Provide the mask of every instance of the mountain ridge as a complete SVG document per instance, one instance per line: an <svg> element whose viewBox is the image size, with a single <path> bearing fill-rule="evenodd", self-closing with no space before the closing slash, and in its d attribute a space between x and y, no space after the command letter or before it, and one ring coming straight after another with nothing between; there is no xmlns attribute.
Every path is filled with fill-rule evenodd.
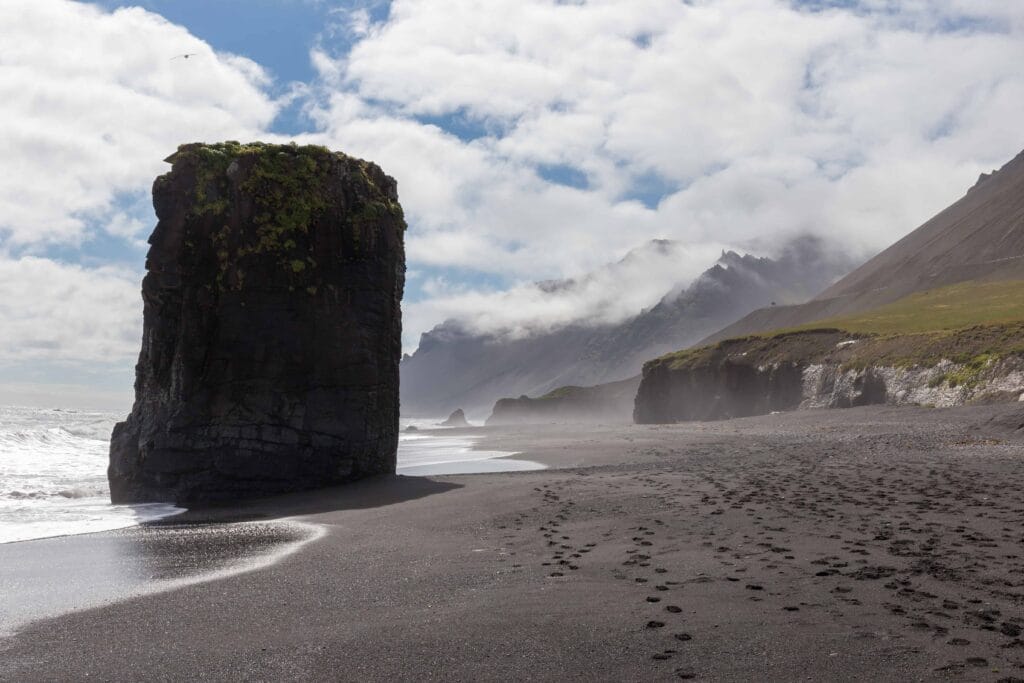
<svg viewBox="0 0 1024 683"><path fill-rule="evenodd" d="M686 345L763 304L804 300L849 269L848 258L817 239L806 235L788 244L774 259L725 251L713 265L689 283L676 283L656 304L617 324L592 325L575 323L548 332L517 338L474 332L458 321L448 320L423 335L416 353L402 361L402 401L404 414L442 415L459 406L476 413L488 413L498 399L514 396L538 396L565 385L590 386L627 379L638 374L645 361Z"/></svg>
<svg viewBox="0 0 1024 683"><path fill-rule="evenodd" d="M804 304L773 309L760 309L702 339L698 345L770 330L793 327L820 319L862 312L893 302L912 293L972 280L982 281L1024 279L1024 154L1024 150L998 170L984 175L958 200Z"/></svg>

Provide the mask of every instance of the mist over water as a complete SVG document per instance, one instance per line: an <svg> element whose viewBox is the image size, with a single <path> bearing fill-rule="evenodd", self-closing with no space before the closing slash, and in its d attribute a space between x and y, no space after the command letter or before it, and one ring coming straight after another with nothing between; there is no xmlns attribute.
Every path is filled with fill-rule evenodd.
<svg viewBox="0 0 1024 683"><path fill-rule="evenodd" d="M111 530L128 527L176 514L183 509L168 504L110 505L106 470L108 463L110 434L115 423L124 417L115 413L5 406L0 406L0 543ZM399 473L414 476L537 469L542 465L502 457L512 454L492 451L473 451L471 437L430 436L404 430L411 425L427 429L441 420L408 420L402 419L398 457Z"/></svg>

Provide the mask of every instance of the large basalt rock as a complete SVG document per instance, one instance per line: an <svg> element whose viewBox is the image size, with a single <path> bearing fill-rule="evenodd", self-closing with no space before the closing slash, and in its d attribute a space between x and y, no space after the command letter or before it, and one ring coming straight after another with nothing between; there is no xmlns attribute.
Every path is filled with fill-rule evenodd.
<svg viewBox="0 0 1024 683"><path fill-rule="evenodd" d="M159 221L151 237L143 285L144 331L135 384L136 400L128 419L114 427L108 475L113 502L173 501L183 503L224 500L327 486L395 470L401 323L400 305L404 284L404 222L395 182L374 164L320 147L224 143L184 145L168 159L173 169L155 180L152 197Z"/></svg>

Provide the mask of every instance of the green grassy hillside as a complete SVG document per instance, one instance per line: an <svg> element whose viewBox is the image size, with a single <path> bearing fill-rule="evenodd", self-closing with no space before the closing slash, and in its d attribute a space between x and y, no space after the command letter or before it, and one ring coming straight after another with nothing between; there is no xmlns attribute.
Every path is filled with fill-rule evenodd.
<svg viewBox="0 0 1024 683"><path fill-rule="evenodd" d="M860 314L816 321L790 330L777 330L759 336L773 336L781 332L827 328L844 330L849 332L886 335L921 333L1024 321L1024 281L1004 281L1000 282L967 282L914 294L882 307Z"/></svg>
<svg viewBox="0 0 1024 683"><path fill-rule="evenodd" d="M836 362L848 368L881 365L902 367L919 366L930 367L945 359L964 365L976 372L991 362L1010 356L1024 356L1024 281L964 283L915 294L883 307L858 315L817 321L801 327L730 339L707 346L679 351L651 361L647 365L666 365L672 370L689 370L728 361L758 365L776 363Z"/></svg>

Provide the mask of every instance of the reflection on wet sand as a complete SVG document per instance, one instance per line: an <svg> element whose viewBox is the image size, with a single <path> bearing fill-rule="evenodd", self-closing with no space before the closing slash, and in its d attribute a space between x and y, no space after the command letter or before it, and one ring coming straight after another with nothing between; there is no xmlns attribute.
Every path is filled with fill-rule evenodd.
<svg viewBox="0 0 1024 683"><path fill-rule="evenodd" d="M312 524L290 521L251 521L231 523L179 524L169 523L138 527L110 533L55 538L0 545L0 629L0 634L8 634L29 622L63 613L94 607L127 597L159 592L191 583L208 580L265 566L293 552L306 543L322 535L322 528Z"/></svg>

